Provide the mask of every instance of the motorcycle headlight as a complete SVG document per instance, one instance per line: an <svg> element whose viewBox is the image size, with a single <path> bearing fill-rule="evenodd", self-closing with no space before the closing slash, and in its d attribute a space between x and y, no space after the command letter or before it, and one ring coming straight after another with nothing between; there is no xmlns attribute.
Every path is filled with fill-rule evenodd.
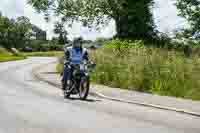
<svg viewBox="0 0 200 133"><path fill-rule="evenodd" d="M85 66L82 64L80 64L80 69L81 71L85 70Z"/></svg>
<svg viewBox="0 0 200 133"><path fill-rule="evenodd" d="M89 69L88 68L87 64L86 66L85 64L85 70Z"/></svg>

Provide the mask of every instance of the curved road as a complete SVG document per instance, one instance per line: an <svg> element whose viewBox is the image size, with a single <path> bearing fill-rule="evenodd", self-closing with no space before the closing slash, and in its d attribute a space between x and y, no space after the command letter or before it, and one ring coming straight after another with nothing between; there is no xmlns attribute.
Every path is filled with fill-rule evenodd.
<svg viewBox="0 0 200 133"><path fill-rule="evenodd" d="M110 101L108 100L95 98L90 96L88 101L81 101L77 99L69 100L64 100L61 94L62 94L60 90L43 82L34 79L31 73L32 69L37 66L55 61L55 58L30 58L23 61L0 63L0 133L123 133L195 133L200 133L200 118L188 115L146 107L129 104Z"/></svg>

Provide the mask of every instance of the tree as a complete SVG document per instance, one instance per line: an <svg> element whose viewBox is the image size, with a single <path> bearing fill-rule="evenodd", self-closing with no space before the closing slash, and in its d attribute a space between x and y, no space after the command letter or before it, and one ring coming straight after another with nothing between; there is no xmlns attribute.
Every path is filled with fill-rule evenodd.
<svg viewBox="0 0 200 133"><path fill-rule="evenodd" d="M14 23L7 18L8 17L0 16L0 44L7 48L11 47L12 45L10 37L12 36L14 31L15 31L14 28Z"/></svg>
<svg viewBox="0 0 200 133"><path fill-rule="evenodd" d="M50 42L54 44L58 44L59 40L57 37L52 37L52 38Z"/></svg>
<svg viewBox="0 0 200 133"><path fill-rule="evenodd" d="M200 1L198 0L177 0L177 3L176 4L179 11L179 15L185 18L186 18L189 23L191 28L190 29L186 29L188 34L189 32L191 36L192 34L192 36L200 39Z"/></svg>
<svg viewBox="0 0 200 133"><path fill-rule="evenodd" d="M54 33L59 35L59 38L58 43L61 44L65 44L68 40L68 39L67 37L68 33L65 28L63 23L61 22L56 22L54 26Z"/></svg>
<svg viewBox="0 0 200 133"><path fill-rule="evenodd" d="M2 16L0 16L0 44L7 48L16 47L14 48L19 48L24 46L27 41L30 37L30 31L31 25L29 19L25 17L20 17L15 20L14 19L10 19L6 17Z"/></svg>
<svg viewBox="0 0 200 133"><path fill-rule="evenodd" d="M43 31L42 29L35 25L32 25L33 37L37 40L44 40L45 41L47 37L46 36L46 31Z"/></svg>
<svg viewBox="0 0 200 133"><path fill-rule="evenodd" d="M92 27L90 26L95 25L98 30L102 25L106 25L109 21L111 19L115 20L116 24L117 37L124 38L146 38L154 36L154 25L152 17L151 9L150 9L153 4L153 0L39 0L29 0L28 4L30 4L39 12L44 12L48 14L48 12L54 12L55 14L63 16L63 20L68 22L81 21L84 26Z"/></svg>
<svg viewBox="0 0 200 133"><path fill-rule="evenodd" d="M23 16L20 16L22 17L19 17L16 19L16 23L14 27L15 29L16 27L16 35L17 39L15 45L16 43L15 47L23 47L29 40L31 36L31 34L32 24L31 24L29 19L27 17Z"/></svg>

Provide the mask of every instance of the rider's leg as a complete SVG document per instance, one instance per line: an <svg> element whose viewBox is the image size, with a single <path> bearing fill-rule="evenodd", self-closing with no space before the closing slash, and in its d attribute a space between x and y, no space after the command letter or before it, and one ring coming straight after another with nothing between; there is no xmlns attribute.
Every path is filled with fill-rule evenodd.
<svg viewBox="0 0 200 133"><path fill-rule="evenodd" d="M71 77L71 68L70 68L67 66L64 67L64 68L62 80L62 89L65 90L65 83L67 83Z"/></svg>

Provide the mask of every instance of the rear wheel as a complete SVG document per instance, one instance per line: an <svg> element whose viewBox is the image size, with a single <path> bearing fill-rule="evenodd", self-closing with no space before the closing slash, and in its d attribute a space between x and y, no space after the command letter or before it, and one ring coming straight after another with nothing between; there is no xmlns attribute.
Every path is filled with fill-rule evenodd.
<svg viewBox="0 0 200 133"><path fill-rule="evenodd" d="M81 100L86 100L88 96L89 93L90 83L89 77L86 77L82 78L82 79L80 83L79 91L79 95Z"/></svg>

